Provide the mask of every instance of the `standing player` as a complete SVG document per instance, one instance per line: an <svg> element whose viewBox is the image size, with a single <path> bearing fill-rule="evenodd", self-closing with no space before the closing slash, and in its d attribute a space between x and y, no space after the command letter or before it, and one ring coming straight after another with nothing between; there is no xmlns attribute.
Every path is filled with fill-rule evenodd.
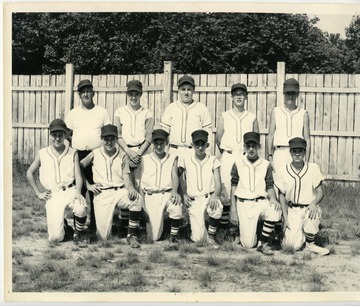
<svg viewBox="0 0 360 306"><path fill-rule="evenodd" d="M101 137L103 144L100 148L95 149L82 160L80 162L82 167L85 168L92 164L94 176L94 184L86 182L88 190L95 194L94 203L95 214L97 225L97 232L101 239L107 239L111 231L113 217L114 211L116 206L129 209L129 225L127 241L133 249L140 247L138 240L138 235L139 219L142 201L139 194L136 191L130 178L130 171L127 158L123 158L120 153L120 149L117 144L118 131L116 126L110 124L101 128Z"/></svg>
<svg viewBox="0 0 360 306"><path fill-rule="evenodd" d="M247 154L240 157L233 166L231 173L231 182L232 186L231 195L231 221L235 223L239 223L240 237L240 241L243 247L248 248L253 248L257 243L256 233L258 221L260 217L264 220L262 231L259 241L258 251L266 255L274 255L268 243L268 239L274 229L275 223L279 221L281 217L281 212L280 205L276 199L273 187L272 168L268 161L258 156L258 151L260 147L260 137L259 133L249 132L243 135L245 149Z"/></svg>
<svg viewBox="0 0 360 306"><path fill-rule="evenodd" d="M65 121L67 126L71 131L72 136L70 140L74 149L78 150L79 160L81 160L89 154L93 149L100 147L102 143L100 136L102 127L110 122L109 116L106 110L102 107L94 104L93 100L94 94L93 86L90 80L85 79L80 81L78 85L78 93L81 100L81 105L71 110L67 116ZM90 209L90 221L89 228L91 232L96 232L96 225L93 206L93 193L89 191ZM93 184L93 175L91 165L84 170L84 174L87 181ZM84 185L81 192L84 197L87 191L85 184Z"/></svg>
<svg viewBox="0 0 360 306"><path fill-rule="evenodd" d="M178 249L178 233L180 224L182 217L182 209L181 198L177 192L179 183L178 174L177 159L176 155L166 153L165 149L168 144L168 138L169 134L165 131L161 129L155 129L152 134L152 140L155 151L143 157L141 164L141 170L140 193L144 200L145 210L149 217L149 223L147 223L147 232L149 237L155 241L161 238L163 227L163 214L165 210L168 212L171 223L170 244Z"/></svg>
<svg viewBox="0 0 360 306"><path fill-rule="evenodd" d="M292 157L292 162L282 167L279 172L279 179L277 183L280 194L280 201L284 217L286 227L283 245L291 247L298 251L306 241L306 250L317 254L324 255L329 254L329 249L317 246L314 242L316 233L318 233L319 229L321 213L321 209L319 205L324 195L322 183L324 178L317 164L305 162L306 150L307 143L304 139L296 137L289 141L290 153Z"/></svg>
<svg viewBox="0 0 360 306"><path fill-rule="evenodd" d="M297 105L297 101L299 94L299 82L293 78L285 81L283 85L284 99L284 105L279 107L275 107L271 113L268 140L268 159L272 164L274 172L274 179L276 184L277 178L277 174L281 167L291 162L292 160L288 147L289 140L295 137L300 137L305 139L308 144L308 149L306 155L306 159L308 162L310 155L310 137L309 116L307 111ZM276 235L274 244L280 246L282 232L280 220L275 229Z"/></svg>
<svg viewBox="0 0 360 306"><path fill-rule="evenodd" d="M85 226L87 213L85 200L81 195L81 188L83 183L80 170L78 154L73 148L69 147L68 143L64 143L67 131L67 127L63 120L59 119L55 119L50 124L50 146L40 149L40 150L27 172L27 178L37 197L42 200L46 201L46 212L48 232L48 241L62 241L68 229L67 223L64 217L66 207L73 209L75 230L73 238L76 245L82 240L82 236ZM39 175L40 183L47 190L41 193L34 178L34 173L39 168Z"/></svg>
<svg viewBox="0 0 360 306"><path fill-rule="evenodd" d="M191 134L192 138L192 146L194 147L195 153L188 155L179 161L179 170L180 174L185 173L186 180L183 184L182 189L184 193L184 203L188 209L190 219L191 235L191 240L197 242L207 240L207 243L215 248L220 248L214 240L219 221L221 217L223 207L218 197L221 191L220 164L217 158L206 153L206 149L209 147L208 138L208 132L201 130L196 130ZM204 217L205 211L209 216L209 224L208 231L206 231Z"/></svg>
<svg viewBox="0 0 360 306"><path fill-rule="evenodd" d="M233 108L227 111L222 113L219 119L216 135L216 141L220 151L222 154L220 171L221 175L221 179L223 186L222 191L228 202L224 202L223 214L220 223L222 227L227 227L230 208L231 178L231 169L235 161L243 152L244 147L243 142L243 135L249 131L259 132L259 126L255 115L245 109L245 104L247 100L247 88L245 84L237 83L231 87L231 93L233 105Z"/></svg>

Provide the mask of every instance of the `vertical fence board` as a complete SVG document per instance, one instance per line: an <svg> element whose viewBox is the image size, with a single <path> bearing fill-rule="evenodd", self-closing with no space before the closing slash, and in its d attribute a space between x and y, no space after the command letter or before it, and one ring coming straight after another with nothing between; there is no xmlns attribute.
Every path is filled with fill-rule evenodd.
<svg viewBox="0 0 360 306"><path fill-rule="evenodd" d="M119 108L120 104L120 99L121 93L117 92L115 92L114 95L114 113ZM115 75L114 78L114 86L117 88L121 86L121 80L120 75Z"/></svg>
<svg viewBox="0 0 360 306"><path fill-rule="evenodd" d="M209 111L210 115L213 126L214 128L216 124L216 93L209 93L207 99L207 107ZM208 74L208 86L214 87L217 86L217 80L216 75L212 74ZM210 145L209 149L212 154L215 154L215 144L214 146L215 138L215 134L212 134L210 138L209 136Z"/></svg>
<svg viewBox="0 0 360 306"><path fill-rule="evenodd" d="M155 102L156 104L155 97L155 92L153 91L149 91L148 94L148 108L154 115L155 107ZM155 74L150 74L149 77L149 86L154 86L155 84L156 78Z"/></svg>
<svg viewBox="0 0 360 306"><path fill-rule="evenodd" d="M108 92L107 94L105 107L108 112L110 119L113 124L114 121L114 111L115 113L114 104L114 92ZM115 76L113 75L108 75L107 80L107 85L105 86L111 87L109 88L115 87Z"/></svg>
<svg viewBox="0 0 360 306"><path fill-rule="evenodd" d="M164 98L164 93L162 90L159 90L155 91L155 101L154 110L155 112L154 125L159 126L160 121L166 105ZM163 74L156 74L155 79L155 85L160 86L164 84Z"/></svg>
<svg viewBox="0 0 360 306"><path fill-rule="evenodd" d="M353 161L353 165L354 175L360 178L360 139L359 137L354 139L354 148ZM354 123L354 131L360 132L360 119L359 121L360 115L360 93L356 93L354 99L355 106ZM360 74L359 74L355 76L354 83L354 87L356 88L360 88Z"/></svg>
<svg viewBox="0 0 360 306"><path fill-rule="evenodd" d="M43 91L45 92L42 92L41 100L42 106L42 113L41 111L42 117L42 123L48 125L49 123L49 92L47 91ZM49 137L47 129L42 129L41 134L42 134L41 145L43 147L48 146L48 141ZM42 77L42 85L45 87L50 85L50 77L49 75L45 75L43 76Z"/></svg>
<svg viewBox="0 0 360 306"><path fill-rule="evenodd" d="M346 137L338 137L338 144L337 167L337 175L347 175L349 171L346 168L346 155L347 157L346 148ZM339 127L339 131L346 131L347 111L347 94L340 93L339 98L339 124L338 122ZM339 74L340 82L340 87L348 87L348 82L347 75Z"/></svg>
<svg viewBox="0 0 360 306"><path fill-rule="evenodd" d="M19 100L18 115L18 121L19 123L23 123L24 121L24 93L22 90L18 95ZM24 157L24 132L23 128L19 128L18 131L18 141L19 139L18 146L18 151L22 160ZM19 78L19 86L24 86L24 76L20 75Z"/></svg>
<svg viewBox="0 0 360 306"><path fill-rule="evenodd" d="M16 123L20 121L18 121L19 101L19 92L15 91L12 91L12 123ZM18 128L13 128L12 131L12 154L14 155L18 155L19 157L18 146L19 141L18 134ZM15 76L12 76L12 86L18 86L19 84L19 78L17 75L13 75Z"/></svg>

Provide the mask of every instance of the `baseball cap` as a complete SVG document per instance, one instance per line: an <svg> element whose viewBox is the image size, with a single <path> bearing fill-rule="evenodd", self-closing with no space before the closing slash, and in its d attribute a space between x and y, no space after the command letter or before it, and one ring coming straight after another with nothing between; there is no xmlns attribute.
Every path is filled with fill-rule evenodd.
<svg viewBox="0 0 360 306"><path fill-rule="evenodd" d="M247 88L245 84L241 83L235 83L237 84L233 84L231 88L231 94L234 90L239 89L240 89L246 92L247 94Z"/></svg>
<svg viewBox="0 0 360 306"><path fill-rule="evenodd" d="M187 83L195 87L195 83L194 79L190 76L182 76L178 81L178 87L179 87L184 84Z"/></svg>
<svg viewBox="0 0 360 306"><path fill-rule="evenodd" d="M78 90L79 92L82 88L86 87L90 87L93 88L92 82L90 80L86 79L82 80L78 83Z"/></svg>
<svg viewBox="0 0 360 306"><path fill-rule="evenodd" d="M142 88L143 86L141 82L137 80L132 80L127 83L127 92L134 91L141 93L142 93Z"/></svg>
<svg viewBox="0 0 360 306"><path fill-rule="evenodd" d="M286 80L283 85L283 91L286 92L299 92L299 82L293 78Z"/></svg>
<svg viewBox="0 0 360 306"><path fill-rule="evenodd" d="M245 133L243 137L245 145L246 144L249 142L254 142L258 144L260 144L260 134L256 132L249 132Z"/></svg>
<svg viewBox="0 0 360 306"><path fill-rule="evenodd" d="M166 130L161 129L157 129L152 132L152 140L154 141L159 139L160 140L164 140L166 141L169 135L170 134L165 131Z"/></svg>
<svg viewBox="0 0 360 306"><path fill-rule="evenodd" d="M294 138L292 138L289 142L290 149L302 149L306 150L307 144L305 139L298 137Z"/></svg>
<svg viewBox="0 0 360 306"><path fill-rule="evenodd" d="M111 124L110 124L103 126L101 129L101 137L109 136L113 136L118 137L118 131L116 126Z"/></svg>
<svg viewBox="0 0 360 306"><path fill-rule="evenodd" d="M204 140L202 141L207 142L208 140L208 132L207 132L203 130L198 130L194 131L191 135L193 144L199 140Z"/></svg>
<svg viewBox="0 0 360 306"><path fill-rule="evenodd" d="M49 127L50 133L56 131L61 131L66 132L68 131L67 127L65 123L62 119L55 119L50 123Z"/></svg>

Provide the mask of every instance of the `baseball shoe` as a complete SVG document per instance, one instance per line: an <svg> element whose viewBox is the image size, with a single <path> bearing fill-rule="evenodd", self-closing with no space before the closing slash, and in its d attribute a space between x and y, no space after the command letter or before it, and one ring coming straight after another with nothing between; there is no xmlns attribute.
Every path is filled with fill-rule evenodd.
<svg viewBox="0 0 360 306"><path fill-rule="evenodd" d="M75 245L81 248L83 248L87 246L87 240L85 236L84 238L84 235L76 231L75 232L73 236L73 240Z"/></svg>
<svg viewBox="0 0 360 306"><path fill-rule="evenodd" d="M174 235L171 235L169 239L169 244L170 248L174 249L175 250L179 250L179 240L178 236Z"/></svg>
<svg viewBox="0 0 360 306"><path fill-rule="evenodd" d="M127 243L132 247L130 248L139 248L140 246L140 244L137 237L129 235L127 235L126 239Z"/></svg>
<svg viewBox="0 0 360 306"><path fill-rule="evenodd" d="M331 252L326 248L318 246L314 243L306 243L306 247L305 249L311 252L324 256L325 255L327 255Z"/></svg>
<svg viewBox="0 0 360 306"><path fill-rule="evenodd" d="M238 236L237 235L232 243L232 245L239 245L240 243L240 237Z"/></svg>
<svg viewBox="0 0 360 306"><path fill-rule="evenodd" d="M274 254L272 250L271 251L271 247L267 244L269 243L261 243L260 246L257 247L257 251L269 256Z"/></svg>
<svg viewBox="0 0 360 306"><path fill-rule="evenodd" d="M220 248L220 247L213 237L208 236L207 241L207 245L212 246L212 248L216 249L216 250Z"/></svg>
<svg viewBox="0 0 360 306"><path fill-rule="evenodd" d="M279 237L275 237L271 242L271 246L273 250L280 250L282 249L281 240L280 241Z"/></svg>

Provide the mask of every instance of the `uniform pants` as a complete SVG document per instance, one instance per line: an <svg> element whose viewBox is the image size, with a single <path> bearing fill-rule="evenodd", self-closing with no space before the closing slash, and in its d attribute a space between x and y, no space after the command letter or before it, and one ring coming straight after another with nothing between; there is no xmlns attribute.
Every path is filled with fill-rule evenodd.
<svg viewBox="0 0 360 306"><path fill-rule="evenodd" d="M150 195L145 193L144 201L145 205L145 210L148 215L150 220L147 224L147 233L150 238L155 241L159 239L162 235L163 227L164 212L167 211L169 214L169 218L174 219L182 219L182 205L175 205L170 201L171 197L171 192L166 192L164 193L154 193Z"/></svg>
<svg viewBox="0 0 360 306"><path fill-rule="evenodd" d="M64 224L64 217L66 206L73 210L74 215L77 217L82 218L86 217L87 213L87 208L85 198L80 201L73 201L76 191L76 187L72 187L65 190L55 191L51 191L51 199L47 200L45 205L46 211L47 224L48 232L48 241L62 241L65 235Z"/></svg>
<svg viewBox="0 0 360 306"><path fill-rule="evenodd" d="M263 220L276 222L280 220L281 216L281 211L276 211L273 206L272 207L267 199L257 201L246 201L242 202L237 199L236 206L237 204L237 211L239 222L240 237L240 241L243 247L248 248L252 248L256 246L257 242L257 235L256 237L257 226L259 218L262 218Z"/></svg>
<svg viewBox="0 0 360 306"><path fill-rule="evenodd" d="M321 209L318 205L318 211L317 216L314 220L309 218L309 212L306 207L300 208L302 207L288 207L288 217L289 225L291 229L286 228L285 233L284 239L283 241L284 245L293 247L295 250L299 250L302 246L306 240L304 232L315 235L319 230L320 221L321 213Z"/></svg>

